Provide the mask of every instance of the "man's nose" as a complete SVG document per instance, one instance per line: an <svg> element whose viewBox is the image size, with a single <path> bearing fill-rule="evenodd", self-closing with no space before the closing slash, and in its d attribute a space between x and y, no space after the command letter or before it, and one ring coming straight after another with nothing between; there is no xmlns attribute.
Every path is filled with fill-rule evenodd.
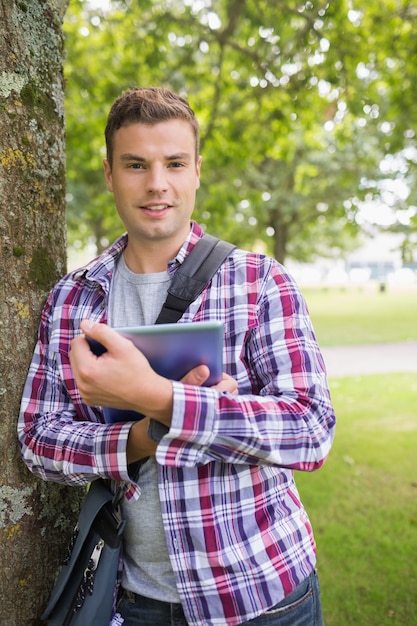
<svg viewBox="0 0 417 626"><path fill-rule="evenodd" d="M167 174L166 169L163 165L155 164L149 168L146 183L147 191L151 193L160 192L166 191L168 187L167 178Z"/></svg>

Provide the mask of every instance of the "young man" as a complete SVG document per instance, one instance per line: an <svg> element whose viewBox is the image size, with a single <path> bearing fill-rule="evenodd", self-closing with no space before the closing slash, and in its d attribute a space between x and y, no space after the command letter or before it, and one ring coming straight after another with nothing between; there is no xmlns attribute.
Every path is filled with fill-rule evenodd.
<svg viewBox="0 0 417 626"><path fill-rule="evenodd" d="M222 320L225 324L224 379L214 387L201 386L209 374L205 365L194 369L180 383L157 376L142 353L111 327L155 323L175 271L204 233L191 217L200 180L199 134L196 118L186 101L167 89L135 88L123 93L112 106L106 128L107 159L103 162L107 185L128 232L91 263L63 278L51 293L42 315L38 340L22 400L19 433L22 456L29 469L42 478L80 486L101 477L127 482L123 509L127 519L120 607L125 626L213 625L316 626L322 625L314 540L309 519L301 503L294 480L294 470L314 471L323 464L331 448L335 423L324 366L302 295L284 268L273 259L237 249L231 253L201 295L186 311L180 321ZM102 405L135 410L148 417L137 422L104 424ZM147 434L150 417L166 426L166 433L156 442ZM108 352L97 359L90 351L85 334L104 344ZM136 483L129 472L129 464L143 460Z"/></svg>

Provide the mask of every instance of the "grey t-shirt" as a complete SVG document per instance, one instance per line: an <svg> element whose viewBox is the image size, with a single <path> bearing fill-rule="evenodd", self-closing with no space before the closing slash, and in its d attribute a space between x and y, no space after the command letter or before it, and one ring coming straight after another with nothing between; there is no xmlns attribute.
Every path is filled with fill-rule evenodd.
<svg viewBox="0 0 417 626"><path fill-rule="evenodd" d="M151 456L141 468L138 481L141 488L141 496L137 502L123 502L123 510L126 520L126 527L124 535L124 566L121 585L126 589L145 596L168 602L180 602L169 557L162 520L158 487L158 468L155 458ZM167 272L151 274L137 274L129 270L122 255L117 264L112 282L109 301L109 323L112 327L152 324L154 323L164 303L170 282L170 278Z"/></svg>

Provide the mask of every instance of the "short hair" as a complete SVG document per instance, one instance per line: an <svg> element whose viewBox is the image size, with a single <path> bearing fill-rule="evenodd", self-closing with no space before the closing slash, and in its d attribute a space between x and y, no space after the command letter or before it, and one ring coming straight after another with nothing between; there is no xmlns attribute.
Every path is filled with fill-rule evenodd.
<svg viewBox="0 0 417 626"><path fill-rule="evenodd" d="M186 99L167 88L153 87L134 87L123 92L114 102L109 113L105 130L107 157L110 167L112 167L115 132L122 127L135 123L151 125L173 119L180 119L189 122L195 138L195 157L198 161L200 145L198 121L194 112L191 108Z"/></svg>

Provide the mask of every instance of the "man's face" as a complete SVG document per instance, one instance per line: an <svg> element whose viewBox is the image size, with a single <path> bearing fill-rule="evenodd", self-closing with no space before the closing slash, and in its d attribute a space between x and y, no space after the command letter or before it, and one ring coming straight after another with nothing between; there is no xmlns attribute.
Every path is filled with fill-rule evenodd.
<svg viewBox="0 0 417 626"><path fill-rule="evenodd" d="M129 242L145 243L162 241L175 243L180 247L188 235L190 218L194 208L196 192L200 184L200 174L201 156L196 163L195 156L195 139L191 127L186 121L174 119L151 125L136 123L118 129L114 136L113 162L112 169L106 159L104 163L105 173L108 188L114 195L117 210L129 234Z"/></svg>

